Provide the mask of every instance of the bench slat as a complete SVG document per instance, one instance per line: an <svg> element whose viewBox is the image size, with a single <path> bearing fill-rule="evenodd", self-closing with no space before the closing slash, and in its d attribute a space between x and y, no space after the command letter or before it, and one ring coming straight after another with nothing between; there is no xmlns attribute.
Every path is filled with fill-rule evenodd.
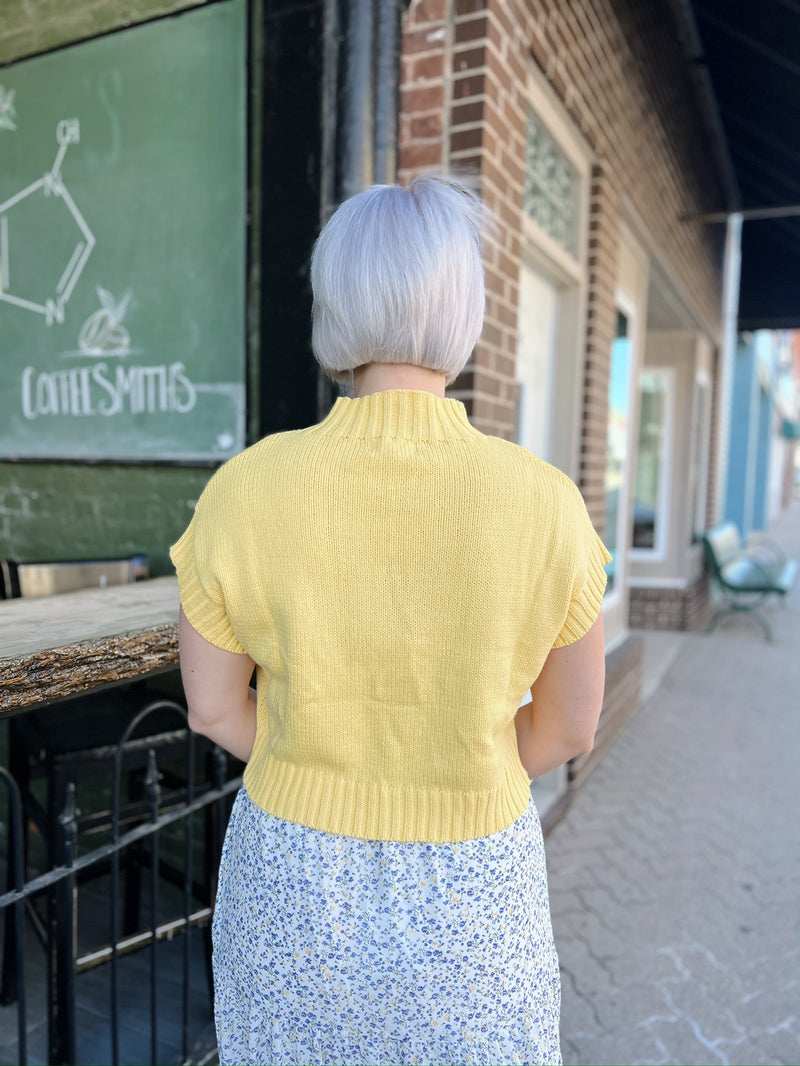
<svg viewBox="0 0 800 1066"><path fill-rule="evenodd" d="M741 556L743 548L738 530L734 524L726 523L706 532L704 539L713 556L715 570L719 570L727 564Z"/></svg>
<svg viewBox="0 0 800 1066"><path fill-rule="evenodd" d="M764 593L775 590L775 576L756 561L745 556L743 556L728 563L720 568L719 581L733 591L748 591Z"/></svg>
<svg viewBox="0 0 800 1066"><path fill-rule="evenodd" d="M794 584L797 573L798 565L796 560L792 559L788 559L784 565L776 583L777 586L783 594L788 594Z"/></svg>

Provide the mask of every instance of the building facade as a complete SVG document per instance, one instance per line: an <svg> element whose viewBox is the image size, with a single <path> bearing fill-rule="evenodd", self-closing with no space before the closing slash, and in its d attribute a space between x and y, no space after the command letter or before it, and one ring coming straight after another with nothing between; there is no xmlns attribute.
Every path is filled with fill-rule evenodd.
<svg viewBox="0 0 800 1066"><path fill-rule="evenodd" d="M472 175L495 219L486 245L487 321L472 361L453 388L479 429L515 440L564 470L580 485L593 521L614 556L604 609L608 654L607 694L595 754L571 767L577 782L638 706L641 647L630 627L685 628L700 623L709 600L699 537L714 511L714 435L718 353L721 343L723 231L682 221L683 217L720 202L723 192L708 147L709 135L689 73L678 19L669 3L638 4L630 0L578 0L571 4L527 0L413 0L404 17L399 167L401 181L423 171L452 171Z"/></svg>

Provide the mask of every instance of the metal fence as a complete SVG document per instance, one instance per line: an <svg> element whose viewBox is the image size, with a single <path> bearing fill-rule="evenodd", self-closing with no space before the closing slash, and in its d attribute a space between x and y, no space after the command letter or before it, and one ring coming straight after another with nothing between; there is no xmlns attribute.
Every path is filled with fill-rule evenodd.
<svg viewBox="0 0 800 1066"><path fill-rule="evenodd" d="M0 811L6 793L6 891L0 897L3 933L1 1002L6 1005L5 1057L24 1066L29 1062L70 1063L96 1061L117 1063L132 1059L121 1035L123 1030L140 1040L148 1032L150 1063L167 1061L159 1027L169 1006L172 1035L166 1055L174 1061L191 1062L191 1049L202 1034L193 1027L191 1005L201 994L211 1012L210 929L219 853L232 798L242 780L229 775L226 755L217 747L198 742L187 726L185 709L171 700L158 699L133 716L117 743L101 752L109 781L97 786L98 810L78 810L75 780L68 780L59 794L59 805L39 833L34 827L35 785L26 776L0 768ZM91 1033L81 1040L79 1002L88 1005ZM138 969L123 980L122 961L136 952ZM31 870L31 853L37 843L49 859ZM176 983L180 988L180 1021L177 1047L174 1004ZM79 936L79 913L82 925L91 926L92 944L86 945ZM81 983L92 972L108 975L85 991ZM170 952L169 989L163 988L167 946ZM31 1017L34 998L47 1025ZM39 1049L31 1050L31 1033L39 1035ZM18 751L10 757L11 768L21 765ZM172 944L181 941L179 965ZM78 906L91 890L90 906ZM148 724L158 720L158 731L148 731ZM165 716L172 718L171 728L164 729Z"/></svg>

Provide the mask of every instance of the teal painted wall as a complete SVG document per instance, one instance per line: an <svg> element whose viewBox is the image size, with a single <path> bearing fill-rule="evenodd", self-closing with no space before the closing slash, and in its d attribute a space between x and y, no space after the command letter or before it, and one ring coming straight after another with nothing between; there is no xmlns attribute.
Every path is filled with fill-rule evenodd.
<svg viewBox="0 0 800 1066"><path fill-rule="evenodd" d="M28 463L24 464L0 464L0 558L12 558L18 561L120 557L138 553L149 555L153 575L172 573L167 550L189 522L195 502L212 472L209 468L97 466Z"/></svg>
<svg viewBox="0 0 800 1066"><path fill-rule="evenodd" d="M2 0L2 32L0 36L0 63L7 63L26 56L43 53L66 44L84 40L156 17L203 5L204 0L108 0Z"/></svg>

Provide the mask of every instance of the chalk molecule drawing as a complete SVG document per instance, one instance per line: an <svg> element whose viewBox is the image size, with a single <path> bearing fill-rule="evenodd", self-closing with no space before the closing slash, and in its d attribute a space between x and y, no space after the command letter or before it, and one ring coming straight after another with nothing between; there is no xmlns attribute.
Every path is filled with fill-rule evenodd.
<svg viewBox="0 0 800 1066"><path fill-rule="evenodd" d="M77 117L59 120L56 129L58 148L53 167L40 178L0 204L0 301L15 305L25 310L43 315L48 325L64 323L64 310L96 242L95 238L67 189L61 177L61 167L69 145L80 141L80 126ZM18 206L40 196L62 205L67 214L67 224L76 226L77 231L75 247L67 261L53 291L35 292L28 290L16 291L14 287L13 258L14 245L10 241L10 223ZM3 99L8 100L8 92Z"/></svg>
<svg viewBox="0 0 800 1066"><path fill-rule="evenodd" d="M14 105L15 90L11 89L7 90L0 84L0 130L14 131L17 129L15 121L16 117L16 113Z"/></svg>
<svg viewBox="0 0 800 1066"><path fill-rule="evenodd" d="M128 291L118 302L110 292L98 285L96 292L102 306L88 317L81 328L78 341L80 353L99 356L127 354L130 348L130 336L128 331L122 324L131 296Z"/></svg>

